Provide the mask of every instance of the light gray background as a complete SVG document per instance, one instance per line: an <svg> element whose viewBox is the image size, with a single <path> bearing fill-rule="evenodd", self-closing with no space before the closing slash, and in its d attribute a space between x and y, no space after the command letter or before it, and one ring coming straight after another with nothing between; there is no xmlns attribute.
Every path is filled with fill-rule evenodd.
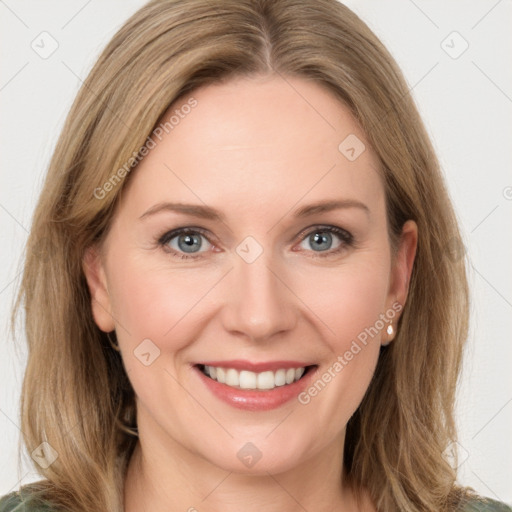
<svg viewBox="0 0 512 512"><path fill-rule="evenodd" d="M511 471L512 389L510 374L512 355L512 273L511 269L512 183L510 144L512 137L512 41L510 36L511 0L476 1L416 0L352 0L347 2L372 28L392 52L404 72L437 149L464 234L467 252L471 262L472 322L458 402L458 422L460 429L460 482L488 496L512 503ZM16 450L19 437L19 397L26 355L24 339L18 340L19 350L8 335L7 324L13 294L19 282L19 260L48 161L67 112L76 93L97 55L124 20L145 2L138 0L46 0L0 0L0 100L1 104L0 243L0 496L17 486L40 478L31 466L28 454L22 468L17 468ZM42 52L51 50L52 40L41 32L46 31L59 43L55 53L43 59L30 45ZM467 43L468 49L459 56Z"/></svg>

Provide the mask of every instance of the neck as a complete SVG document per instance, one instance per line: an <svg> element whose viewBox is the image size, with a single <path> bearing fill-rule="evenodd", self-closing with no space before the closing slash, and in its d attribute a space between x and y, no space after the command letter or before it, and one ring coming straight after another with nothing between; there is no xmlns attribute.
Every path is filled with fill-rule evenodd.
<svg viewBox="0 0 512 512"><path fill-rule="evenodd" d="M243 510L249 512L269 511L292 512L299 510L314 510L318 512L337 510L351 512L362 510L375 510L367 496L357 503L352 489L348 486L341 467L344 435L336 438L312 458L287 471L279 473L245 474L222 469L165 435L153 435L145 437L139 425L139 440L128 465L124 491L125 507L124 512L139 512L149 510L153 512L211 512L215 511L232 512Z"/></svg>

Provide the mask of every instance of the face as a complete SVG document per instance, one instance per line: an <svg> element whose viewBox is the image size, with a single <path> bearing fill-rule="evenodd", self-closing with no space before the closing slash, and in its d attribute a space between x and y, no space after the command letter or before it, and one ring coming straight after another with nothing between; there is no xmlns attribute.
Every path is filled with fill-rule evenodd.
<svg viewBox="0 0 512 512"><path fill-rule="evenodd" d="M146 444L184 451L227 471L260 473L284 471L329 450L341 448L347 422L359 405L374 373L381 345L390 341L387 325L395 327L406 295L416 242L416 228L412 221L406 223L396 255L391 252L385 208L385 192L377 158L348 109L320 85L300 79L251 77L205 87L194 92L195 108L181 108L190 98L170 108L165 120L179 109L179 122L155 139L156 144L131 174L101 251L90 247L83 264L93 299L93 314L98 327L107 332L115 328L124 364L137 398L139 436Z"/></svg>

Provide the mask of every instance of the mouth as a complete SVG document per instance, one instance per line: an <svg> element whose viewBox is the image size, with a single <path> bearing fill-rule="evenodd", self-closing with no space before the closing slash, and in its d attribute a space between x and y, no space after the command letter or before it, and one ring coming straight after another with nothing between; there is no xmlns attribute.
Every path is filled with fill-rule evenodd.
<svg viewBox="0 0 512 512"><path fill-rule="evenodd" d="M277 408L294 399L310 384L318 368L316 364L305 365L301 362L294 362L286 361L267 363L251 363L244 361L224 361L220 362L205 362L193 365L194 372L213 396L233 407L250 411L265 411Z"/></svg>
<svg viewBox="0 0 512 512"><path fill-rule="evenodd" d="M302 379L305 375L316 367L316 365L302 366L286 368L280 368L274 371L268 370L260 372L256 372L248 370L239 370L235 368L200 364L196 366L205 376L221 384L240 390L254 390L267 391L282 386L288 386Z"/></svg>

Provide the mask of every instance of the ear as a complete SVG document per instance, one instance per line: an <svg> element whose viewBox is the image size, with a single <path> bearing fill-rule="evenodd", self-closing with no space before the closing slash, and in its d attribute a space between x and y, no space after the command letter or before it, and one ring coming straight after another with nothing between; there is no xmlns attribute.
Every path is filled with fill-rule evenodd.
<svg viewBox="0 0 512 512"><path fill-rule="evenodd" d="M82 261L82 268L87 281L91 296L91 306L94 320L98 327L105 332L110 332L115 329L115 325L113 317L111 313L111 302L108 290L105 270L100 251L96 245L87 248Z"/></svg>
<svg viewBox="0 0 512 512"><path fill-rule="evenodd" d="M390 278L390 283L387 300L387 307L396 311L397 301L400 305L400 311L403 307L407 299L410 281L417 248L418 231L417 224L412 220L408 220L403 226L397 250L393 260ZM400 315L396 315L391 324L391 333L385 332L382 340L384 345L390 342L393 338L396 332L396 326Z"/></svg>

